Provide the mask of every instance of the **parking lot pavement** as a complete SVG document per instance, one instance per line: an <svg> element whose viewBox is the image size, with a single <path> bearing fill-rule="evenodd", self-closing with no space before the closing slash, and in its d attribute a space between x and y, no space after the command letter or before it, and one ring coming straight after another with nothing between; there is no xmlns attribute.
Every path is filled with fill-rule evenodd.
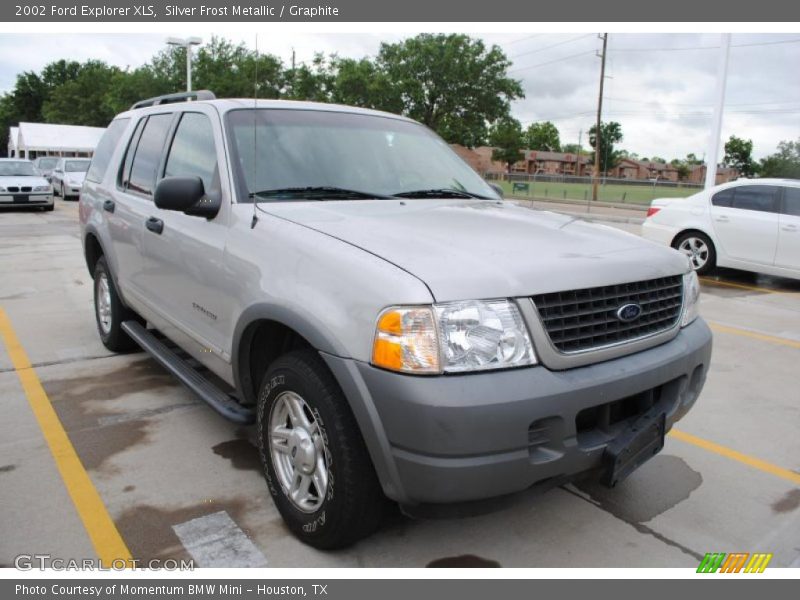
<svg viewBox="0 0 800 600"><path fill-rule="evenodd" d="M506 567L696 567L705 552L773 552L771 567L800 565L800 404L797 391L797 367L800 354L800 283L728 271L704 279L701 312L715 330L714 355L706 387L697 405L668 438L664 450L613 491L583 481L547 491L523 493L486 514L459 519L411 520L396 513L375 536L341 552L318 552L299 543L288 532L267 494L250 431L225 421L192 396L143 353L112 356L99 344L93 319L91 282L80 252L76 204L58 201L54 213L0 213L0 318L0 334L0 393L5 413L0 425L0 565L12 565L16 554L48 553L65 559L110 555L117 540L136 559L195 557L198 566L355 566L498 565ZM69 449L58 445L59 430L78 458L69 463ZM100 503L87 510L93 492ZM51 405L56 419L42 417ZM616 224L635 234L633 224Z"/></svg>

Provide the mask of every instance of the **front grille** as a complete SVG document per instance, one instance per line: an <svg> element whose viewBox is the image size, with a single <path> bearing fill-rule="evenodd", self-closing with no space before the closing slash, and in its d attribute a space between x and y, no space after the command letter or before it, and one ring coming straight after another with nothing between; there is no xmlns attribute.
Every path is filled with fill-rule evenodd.
<svg viewBox="0 0 800 600"><path fill-rule="evenodd" d="M546 331L553 345L562 353L576 353L631 341L668 330L675 326L680 317L682 304L682 275L644 281L537 295L532 297ZM617 310L626 304L636 303L642 308L639 317L630 322L624 322L617 317Z"/></svg>
<svg viewBox="0 0 800 600"><path fill-rule="evenodd" d="M19 187L17 186L8 186L7 189L8 192L19 192Z"/></svg>
<svg viewBox="0 0 800 600"><path fill-rule="evenodd" d="M22 193L23 192L30 192L32 191L32 187L28 186L25 186L21 188Z"/></svg>

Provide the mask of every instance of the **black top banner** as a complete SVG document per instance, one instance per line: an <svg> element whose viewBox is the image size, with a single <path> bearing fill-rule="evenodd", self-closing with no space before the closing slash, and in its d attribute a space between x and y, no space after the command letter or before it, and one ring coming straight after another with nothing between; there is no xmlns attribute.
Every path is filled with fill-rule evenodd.
<svg viewBox="0 0 800 600"><path fill-rule="evenodd" d="M800 2L773 0L719 2L715 0L672 0L667 3L650 3L639 0L572 0L568 2L553 2L541 0L407 0L387 2L372 0L333 0L276 2L237 0L144 0L140 3L122 0L67 0L37 2L13 2L0 4L0 17L3 21L48 22L106 21L155 22L251 21L262 22L524 22L784 22L800 21Z"/></svg>

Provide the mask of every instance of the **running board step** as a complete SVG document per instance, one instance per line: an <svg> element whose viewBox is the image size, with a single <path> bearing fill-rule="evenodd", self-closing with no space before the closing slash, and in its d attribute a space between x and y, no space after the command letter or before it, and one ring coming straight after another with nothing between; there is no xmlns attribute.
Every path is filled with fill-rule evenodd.
<svg viewBox="0 0 800 600"><path fill-rule="evenodd" d="M169 371L182 383L224 417L239 424L252 424L255 419L254 411L242 406L233 398L206 379L179 357L142 325L136 321L126 321L121 324L122 329L144 350Z"/></svg>

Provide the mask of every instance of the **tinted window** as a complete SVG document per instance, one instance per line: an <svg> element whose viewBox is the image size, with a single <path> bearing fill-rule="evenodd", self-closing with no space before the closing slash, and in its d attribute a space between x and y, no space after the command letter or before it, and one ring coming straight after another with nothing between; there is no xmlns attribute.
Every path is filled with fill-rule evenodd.
<svg viewBox="0 0 800 600"><path fill-rule="evenodd" d="M37 174L33 163L28 161L0 161L0 176L34 176Z"/></svg>
<svg viewBox="0 0 800 600"><path fill-rule="evenodd" d="M64 168L65 172L86 172L89 166L89 161L83 160L71 160L65 162Z"/></svg>
<svg viewBox="0 0 800 600"><path fill-rule="evenodd" d="M58 158L44 158L38 160L38 166L43 169L53 169L58 162Z"/></svg>
<svg viewBox="0 0 800 600"><path fill-rule="evenodd" d="M778 187L774 186L744 186L736 187L733 202L733 208L747 210L766 212L777 212L776 204Z"/></svg>
<svg viewBox="0 0 800 600"><path fill-rule="evenodd" d="M727 207L731 207L733 202L734 191L733 187L728 189L724 190L717 193L712 197L712 202L714 206Z"/></svg>
<svg viewBox="0 0 800 600"><path fill-rule="evenodd" d="M783 187L784 195L784 206L783 213L789 215L796 216L800 216L800 188L792 187Z"/></svg>
<svg viewBox="0 0 800 600"><path fill-rule="evenodd" d="M86 176L87 179L98 182L102 180L108 167L111 157L119 142L124 131L130 119L117 119L110 124L101 138L97 146L89 169Z"/></svg>
<svg viewBox="0 0 800 600"><path fill-rule="evenodd" d="M144 129L137 145L130 171L130 175L127 186L129 190L146 195L152 195L156 177L156 173L163 151L167 135L172 119L172 114L151 115L145 124Z"/></svg>
<svg viewBox="0 0 800 600"><path fill-rule="evenodd" d="M185 113L182 117L173 140L166 165L164 176L198 176L203 180L204 188L208 191L218 187L217 159L211 122L206 115L198 113Z"/></svg>

